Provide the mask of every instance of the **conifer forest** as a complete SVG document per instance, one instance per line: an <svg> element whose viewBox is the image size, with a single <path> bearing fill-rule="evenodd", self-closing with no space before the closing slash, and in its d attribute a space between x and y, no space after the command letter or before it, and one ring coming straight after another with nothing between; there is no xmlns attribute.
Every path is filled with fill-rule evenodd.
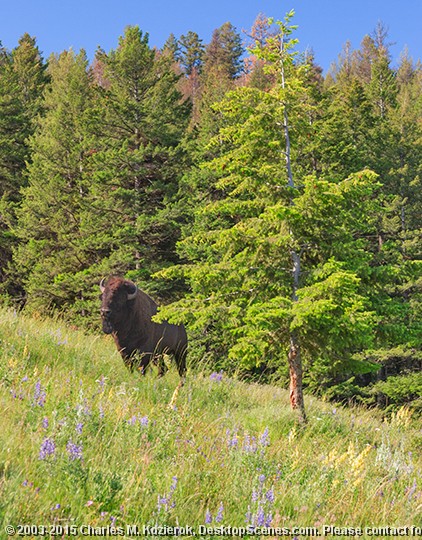
<svg viewBox="0 0 422 540"><path fill-rule="evenodd" d="M293 12L278 22L259 15L249 33L240 33L229 21L215 30L208 44L194 31L169 38L160 50L150 45L148 34L136 26L127 27L110 52L98 48L92 60L82 51L67 50L44 58L34 37L24 33L13 50L0 47L0 293L2 303L37 317L53 316L85 331L101 335L98 284L104 276L124 275L160 303L159 320L185 324L189 337L189 365L208 365L211 371L249 381L291 386L290 403L304 414L301 388L320 397L390 410L405 405L422 412L422 187L422 63L411 56L418 52L404 50L397 65L392 64L388 32L380 22L355 50L347 41L341 51L333 51L333 66L324 74L311 51L303 51L295 36Z"/></svg>

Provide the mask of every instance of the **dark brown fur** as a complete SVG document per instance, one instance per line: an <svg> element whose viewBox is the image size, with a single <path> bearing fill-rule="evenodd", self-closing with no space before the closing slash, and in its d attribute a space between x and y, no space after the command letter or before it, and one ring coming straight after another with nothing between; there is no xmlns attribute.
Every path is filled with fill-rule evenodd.
<svg viewBox="0 0 422 540"><path fill-rule="evenodd" d="M133 283L120 277L111 277L104 286L101 297L101 312L103 332L112 334L117 347L126 365L132 370L137 366L143 373L151 361L159 358L159 371L161 375L165 372L165 367L162 357L163 353L174 355L179 373L182 378L186 371L187 334L183 325L176 325L165 322L161 323L154 323L151 319L157 312L157 306L153 300ZM127 299L132 295L136 294L133 299Z"/></svg>

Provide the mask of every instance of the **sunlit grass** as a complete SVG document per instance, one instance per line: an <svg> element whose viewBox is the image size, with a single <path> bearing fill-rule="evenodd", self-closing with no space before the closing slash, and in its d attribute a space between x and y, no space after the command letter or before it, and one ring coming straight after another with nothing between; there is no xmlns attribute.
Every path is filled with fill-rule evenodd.
<svg viewBox="0 0 422 540"><path fill-rule="evenodd" d="M149 525L222 525L243 526L250 524L280 527L333 525L353 527L420 524L422 517L421 453L422 445L421 425L405 408L388 420L376 411L343 408L308 397L306 401L309 419L307 427L298 426L289 408L287 391L276 387L246 384L200 370L190 371L174 411L167 407L179 379L174 369L158 380L154 371L143 377L127 372L111 340L104 336L88 336L59 322L35 320L2 310L0 314L0 398L1 418L0 441L0 521L5 524L32 523L106 526Z"/></svg>

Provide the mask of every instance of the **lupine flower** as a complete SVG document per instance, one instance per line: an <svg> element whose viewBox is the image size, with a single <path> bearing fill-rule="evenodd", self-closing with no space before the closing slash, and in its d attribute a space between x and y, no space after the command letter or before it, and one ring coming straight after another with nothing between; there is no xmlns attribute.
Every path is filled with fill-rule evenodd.
<svg viewBox="0 0 422 540"><path fill-rule="evenodd" d="M257 450L256 438L254 437L250 437L248 433L246 433L244 438L243 449L245 452L250 453L255 453Z"/></svg>
<svg viewBox="0 0 422 540"><path fill-rule="evenodd" d="M222 370L219 372L214 372L210 375L210 379L219 382L221 382L223 378L223 372Z"/></svg>
<svg viewBox="0 0 422 540"><path fill-rule="evenodd" d="M59 503L58 503L53 507L50 509L53 511L61 508L61 504Z"/></svg>
<svg viewBox="0 0 422 540"><path fill-rule="evenodd" d="M90 416L91 414L91 409L89 407L88 401L86 397L84 400L84 405L83 412L86 416Z"/></svg>
<svg viewBox="0 0 422 540"><path fill-rule="evenodd" d="M82 445L78 445L69 440L66 447L69 457L72 461L79 460L81 460L83 456L82 455Z"/></svg>
<svg viewBox="0 0 422 540"><path fill-rule="evenodd" d="M35 386L32 405L34 406L38 406L43 407L45 403L46 397L46 393L41 384L38 380Z"/></svg>
<svg viewBox="0 0 422 540"><path fill-rule="evenodd" d="M227 444L229 448L236 448L238 445L238 440L237 431L233 431L233 433L232 435L230 429L228 429L226 430L227 440Z"/></svg>
<svg viewBox="0 0 422 540"><path fill-rule="evenodd" d="M96 381L98 384L100 388L100 391L104 391L106 378L105 379L104 375L100 375L102 376L97 380Z"/></svg>
<svg viewBox="0 0 422 540"><path fill-rule="evenodd" d="M44 460L50 456L54 456L56 448L54 440L50 438L45 438L42 443L41 446L39 454L39 458L40 460Z"/></svg>
<svg viewBox="0 0 422 540"><path fill-rule="evenodd" d="M49 423L48 417L44 417L42 421L42 426L45 430L46 428L47 430Z"/></svg>
<svg viewBox="0 0 422 540"><path fill-rule="evenodd" d="M274 492L273 488L272 488L266 492L265 496L268 501L272 503L273 503L275 499Z"/></svg>
<svg viewBox="0 0 422 540"><path fill-rule="evenodd" d="M248 507L248 511L245 516L245 521L247 524L251 524L252 522L252 513L249 505Z"/></svg>
<svg viewBox="0 0 422 540"><path fill-rule="evenodd" d="M272 521L273 517L272 519L272 513L270 512L266 517L265 523L264 526L267 527L267 528L271 526Z"/></svg>
<svg viewBox="0 0 422 540"><path fill-rule="evenodd" d="M167 511L173 508L177 505L173 499L174 493L176 489L178 481L178 478L174 475L172 479L172 484L170 487L169 493L168 495L160 496L158 498L158 503L157 508L158 512L160 512L162 507L164 507L165 511Z"/></svg>
<svg viewBox="0 0 422 540"><path fill-rule="evenodd" d="M21 380L21 382L27 382L28 380L28 376L24 376Z"/></svg>
<svg viewBox="0 0 422 540"><path fill-rule="evenodd" d="M205 523L208 524L212 523L212 516L208 509L207 509L205 517Z"/></svg>
<svg viewBox="0 0 422 540"><path fill-rule="evenodd" d="M135 425L135 424L137 420L137 416L136 415L132 416L128 421L128 424L131 425Z"/></svg>
<svg viewBox="0 0 422 540"><path fill-rule="evenodd" d="M162 497L159 496L158 499L158 503L159 507L162 506L166 506L168 503L168 498L164 496Z"/></svg>
<svg viewBox="0 0 422 540"><path fill-rule="evenodd" d="M251 506L248 507L248 512L246 515L246 520L253 528L265 526L269 527L273 519L272 508L275 499L274 494L274 489L264 490L266 478L265 474L260 474L258 478L259 483L257 489L253 489L251 498L254 511L251 510Z"/></svg>
<svg viewBox="0 0 422 540"><path fill-rule="evenodd" d="M83 423L81 422L79 422L76 426L76 431L78 434L82 434L83 427Z"/></svg>
<svg viewBox="0 0 422 540"><path fill-rule="evenodd" d="M264 510L262 506L260 506L256 517L256 525L260 527L262 527L265 523L265 514Z"/></svg>
<svg viewBox="0 0 422 540"><path fill-rule="evenodd" d="M149 420L147 416L142 416L144 417L141 417L139 421L141 425L145 427L148 426L149 422Z"/></svg>
<svg viewBox="0 0 422 540"><path fill-rule="evenodd" d="M105 415L104 410L102 405L100 403L99 408L99 416L102 420L103 419Z"/></svg>
<svg viewBox="0 0 422 540"><path fill-rule="evenodd" d="M408 500L410 500L412 499L417 487L416 481L415 479L412 486L407 488L405 492L405 493L407 496Z"/></svg>
<svg viewBox="0 0 422 540"><path fill-rule="evenodd" d="M110 516L110 518L111 526L114 527L116 523L117 518L114 516Z"/></svg>
<svg viewBox="0 0 422 540"><path fill-rule="evenodd" d="M223 515L224 507L222 502L220 502L220 504L217 515L216 515L215 520L218 524L219 523L223 520Z"/></svg>
<svg viewBox="0 0 422 540"><path fill-rule="evenodd" d="M269 430L267 426L264 431L259 440L260 445L264 447L267 446L269 446L270 442L269 437Z"/></svg>

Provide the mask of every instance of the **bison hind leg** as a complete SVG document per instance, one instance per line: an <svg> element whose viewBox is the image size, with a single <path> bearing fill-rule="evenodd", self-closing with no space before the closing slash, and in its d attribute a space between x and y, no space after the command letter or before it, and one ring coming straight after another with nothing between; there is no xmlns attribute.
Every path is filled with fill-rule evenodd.
<svg viewBox="0 0 422 540"><path fill-rule="evenodd" d="M180 377L184 378L185 375L187 370L186 363L186 359L187 351L186 347L182 347L184 348L177 350L174 354L175 359L177 367Z"/></svg>

